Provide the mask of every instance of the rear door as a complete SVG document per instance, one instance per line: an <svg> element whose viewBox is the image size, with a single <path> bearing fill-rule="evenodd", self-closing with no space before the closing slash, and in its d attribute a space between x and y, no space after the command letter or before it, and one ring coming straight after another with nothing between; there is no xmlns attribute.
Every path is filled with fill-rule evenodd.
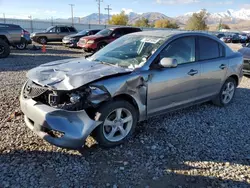
<svg viewBox="0 0 250 188"><path fill-rule="evenodd" d="M201 72L200 85L199 94L200 98L204 98L213 96L219 93L220 90L225 80L225 77L227 73L228 69L229 61L225 56L225 49L223 45L222 45L218 42L217 41L207 37L198 37L198 61L200 62L201 66Z"/></svg>
<svg viewBox="0 0 250 188"><path fill-rule="evenodd" d="M60 41L62 40L64 36L66 36L70 34L70 32L68 28L69 27L59 27L59 31L57 40Z"/></svg>

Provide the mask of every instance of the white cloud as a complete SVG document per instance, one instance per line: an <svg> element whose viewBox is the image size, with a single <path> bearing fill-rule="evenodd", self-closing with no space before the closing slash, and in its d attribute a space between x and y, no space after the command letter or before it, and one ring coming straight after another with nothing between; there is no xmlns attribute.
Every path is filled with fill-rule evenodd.
<svg viewBox="0 0 250 188"><path fill-rule="evenodd" d="M244 4L240 7L247 9L250 9L250 4Z"/></svg>
<svg viewBox="0 0 250 188"><path fill-rule="evenodd" d="M132 12L134 11L131 9L122 8L122 12L123 11L127 14L131 13Z"/></svg>
<svg viewBox="0 0 250 188"><path fill-rule="evenodd" d="M156 3L161 4L171 5L180 4L189 4L198 3L201 1L199 0L156 0Z"/></svg>
<svg viewBox="0 0 250 188"><path fill-rule="evenodd" d="M131 9L121 8L123 9L119 12L115 11L111 11L112 16L113 15L116 14L120 14L122 10L123 11L125 12L125 14L128 14L134 11Z"/></svg>
<svg viewBox="0 0 250 188"><path fill-rule="evenodd" d="M233 4L233 1L218 1L220 2L215 2L216 5L228 5Z"/></svg>

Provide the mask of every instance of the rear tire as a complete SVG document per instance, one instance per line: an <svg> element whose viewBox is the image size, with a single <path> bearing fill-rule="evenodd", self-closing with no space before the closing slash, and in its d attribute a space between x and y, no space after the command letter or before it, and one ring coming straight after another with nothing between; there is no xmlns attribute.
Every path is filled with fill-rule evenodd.
<svg viewBox="0 0 250 188"><path fill-rule="evenodd" d="M236 86L236 82L235 79L231 78L228 78L223 85L220 92L212 102L216 105L222 107L229 105L232 101L234 97L237 85Z"/></svg>
<svg viewBox="0 0 250 188"><path fill-rule="evenodd" d="M0 39L0 58L5 58L9 56L10 52L10 47L4 40Z"/></svg>
<svg viewBox="0 0 250 188"><path fill-rule="evenodd" d="M101 115L99 119L99 121L103 121L103 123L96 128L94 134L96 138L96 139L101 146L108 148L113 147L125 142L126 141L132 137L138 120L138 114L134 106L128 102L123 100L119 100L117 101L112 101L105 104L100 107L98 111Z"/></svg>
<svg viewBox="0 0 250 188"><path fill-rule="evenodd" d="M21 43L16 45L16 48L20 50L22 50L26 49L27 45L26 41L24 40L22 40Z"/></svg>

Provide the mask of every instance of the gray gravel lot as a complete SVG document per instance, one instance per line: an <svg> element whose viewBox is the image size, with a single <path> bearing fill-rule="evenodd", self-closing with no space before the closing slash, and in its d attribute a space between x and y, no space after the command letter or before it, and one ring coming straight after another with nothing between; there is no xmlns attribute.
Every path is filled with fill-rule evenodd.
<svg viewBox="0 0 250 188"><path fill-rule="evenodd" d="M10 122L5 122L13 112L20 112L18 98L22 84L24 83L27 70L40 64L55 60L69 58L80 57L84 55L81 50L74 49L70 50L58 45L48 45L46 54L40 52L27 50L23 51L13 50L11 56L6 59L0 59L0 170L0 187L208 187L250 187L250 78L244 77L236 94L235 99L231 105L225 108L220 108L208 103L153 118L138 125L135 138L126 144L110 149L103 149L96 145L91 137L87 141L86 148L81 151L70 151L53 146L40 139L25 126L22 115L14 117ZM233 44L233 48L239 47Z"/></svg>

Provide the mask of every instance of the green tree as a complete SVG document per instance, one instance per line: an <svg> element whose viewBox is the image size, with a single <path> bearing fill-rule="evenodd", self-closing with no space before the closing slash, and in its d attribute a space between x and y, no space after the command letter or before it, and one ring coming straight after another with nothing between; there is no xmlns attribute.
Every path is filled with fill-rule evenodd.
<svg viewBox="0 0 250 188"><path fill-rule="evenodd" d="M123 10L120 14L113 15L110 21L109 20L109 24L114 25L127 25L128 23L128 17Z"/></svg>
<svg viewBox="0 0 250 188"><path fill-rule="evenodd" d="M194 13L189 19L187 23L186 28L188 30L207 30L209 29L206 23L208 14L206 10L204 8L202 11L198 13Z"/></svg>
<svg viewBox="0 0 250 188"><path fill-rule="evenodd" d="M145 18L140 18L142 19L137 20L134 25L137 27L149 27L150 25L149 24L149 20Z"/></svg>
<svg viewBox="0 0 250 188"><path fill-rule="evenodd" d="M167 28L178 29L179 27L179 26L176 22L168 20L169 19L160 19L162 20L157 20L155 23L155 28Z"/></svg>

